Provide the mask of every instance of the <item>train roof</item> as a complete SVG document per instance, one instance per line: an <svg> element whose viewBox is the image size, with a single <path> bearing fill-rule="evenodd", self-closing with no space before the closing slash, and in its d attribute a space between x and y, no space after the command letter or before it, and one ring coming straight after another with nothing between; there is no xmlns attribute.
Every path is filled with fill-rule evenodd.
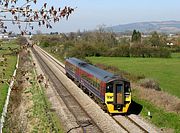
<svg viewBox="0 0 180 133"><path fill-rule="evenodd" d="M67 59L66 59L69 63L74 64L76 66L80 67L80 68L88 73L92 74L93 75L97 78L100 79L105 82L108 82L114 79L119 79L120 77L109 72L94 66L79 59L75 58L69 58Z"/></svg>

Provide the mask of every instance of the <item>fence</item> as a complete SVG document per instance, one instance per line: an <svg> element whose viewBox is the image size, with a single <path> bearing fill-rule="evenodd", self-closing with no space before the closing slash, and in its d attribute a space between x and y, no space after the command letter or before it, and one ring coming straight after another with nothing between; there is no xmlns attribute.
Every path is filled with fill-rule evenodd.
<svg viewBox="0 0 180 133"><path fill-rule="evenodd" d="M7 95L3 110L1 117L0 124L0 133L2 133L3 125L5 121L6 113L7 115L7 110L9 102L9 101L11 90L13 86L14 82L14 78L12 78L12 79L9 86ZM14 69L13 77L17 76L16 75L17 69L18 69L19 59L19 54L18 56L16 66L15 71Z"/></svg>

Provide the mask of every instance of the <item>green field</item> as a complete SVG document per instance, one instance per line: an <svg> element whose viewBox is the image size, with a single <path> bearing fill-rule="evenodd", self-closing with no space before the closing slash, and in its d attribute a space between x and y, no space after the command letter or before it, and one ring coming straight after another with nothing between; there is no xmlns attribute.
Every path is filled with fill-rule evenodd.
<svg viewBox="0 0 180 133"><path fill-rule="evenodd" d="M0 82L0 116L2 112L2 110L4 105L8 90L8 87L7 80L11 78L16 65L17 57L16 55L9 55L5 56L7 59L6 63L0 63L0 78L2 82L2 79L3 78L5 82L4 83ZM13 41L9 42L9 41L7 42L0 42L1 46L0 47L0 57L1 59L3 54L8 54L13 52L9 50L9 46L11 48L16 48L19 46ZM2 77L3 70L4 68L5 70L5 75Z"/></svg>
<svg viewBox="0 0 180 133"><path fill-rule="evenodd" d="M133 58L113 57L88 57L89 60L92 61L93 64L100 63L108 65L116 66L117 67L121 70L124 70L130 73L137 75L145 75L145 77L150 78L152 78L159 82L160 86L162 90L170 93L180 98L180 87L179 89L180 83L180 53L177 53L172 55L172 58Z"/></svg>

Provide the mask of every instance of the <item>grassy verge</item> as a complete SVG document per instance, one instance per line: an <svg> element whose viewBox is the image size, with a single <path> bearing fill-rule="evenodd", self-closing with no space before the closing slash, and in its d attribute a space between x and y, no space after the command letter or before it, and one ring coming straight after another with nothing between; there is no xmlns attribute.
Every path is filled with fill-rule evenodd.
<svg viewBox="0 0 180 133"><path fill-rule="evenodd" d="M18 48L19 47L14 40L12 41L4 41L0 42L1 46L0 47L0 57L3 61L3 56L5 53L5 58L8 60L1 62L0 63L0 81L1 79L0 86L0 115L2 112L3 108L7 94L8 90L8 86L7 81L8 80L12 77L14 69L15 69L15 67L17 59L17 55L14 53L13 53L12 49Z"/></svg>
<svg viewBox="0 0 180 133"><path fill-rule="evenodd" d="M166 112L162 109L156 106L155 106L147 101L145 100L139 99L137 96L137 94L138 92L134 90L132 93L133 95L133 100L142 105L143 105L142 112L141 110L141 115L146 119L154 124L158 127L164 129L162 128L167 128L174 129L174 131L175 133L179 133L180 131L180 115L173 113L168 113ZM148 117L148 111L150 111L152 116L152 118Z"/></svg>
<svg viewBox="0 0 180 133"><path fill-rule="evenodd" d="M54 121L53 121L51 112L49 112L49 110L50 106L45 97L44 91L43 91L41 86L37 81L35 77L35 72L33 72L33 79L30 80L31 84L32 82L32 87L25 90L24 91L25 93L29 93L29 91L32 95L33 106L29 113L30 115L31 113L30 120L32 117L32 119L36 118L36 123L33 123L33 128L32 132L35 133L40 131L43 132L59 132L59 128L58 130L54 125ZM37 123L39 124L36 124Z"/></svg>
<svg viewBox="0 0 180 133"><path fill-rule="evenodd" d="M40 120L38 125L35 125L33 129L33 133L36 132L40 131L45 132L52 132L63 133L63 131L59 121L57 118L55 113L50 111L51 106L47 99L45 95L44 90L41 85L37 82L36 77L37 77L36 74L35 69L33 72L33 77L34 77L31 82L33 83L32 86L31 90L30 88L32 95L32 97L34 105L32 111L33 109L33 117L37 117Z"/></svg>
<svg viewBox="0 0 180 133"><path fill-rule="evenodd" d="M5 102L8 90L8 85L4 84L5 85L0 85L0 117L2 112L3 111L3 107Z"/></svg>

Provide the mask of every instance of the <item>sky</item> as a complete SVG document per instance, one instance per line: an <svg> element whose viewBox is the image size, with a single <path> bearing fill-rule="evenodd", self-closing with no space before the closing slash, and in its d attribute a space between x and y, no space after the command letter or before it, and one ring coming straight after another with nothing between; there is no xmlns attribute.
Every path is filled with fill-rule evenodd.
<svg viewBox="0 0 180 133"><path fill-rule="evenodd" d="M98 28L100 25L111 26L122 24L132 23L136 22L155 21L162 21L175 20L180 21L180 0L37 0L38 4L35 6L33 5L34 8L39 8L43 4L41 3L47 2L49 6L53 5L56 7L64 7L65 5L73 7L77 7L74 12L70 17L68 21L64 20L58 23L54 24L53 23L53 28L52 30L48 30L45 28L38 28L37 26L36 30L40 30L43 32L75 32L79 30L83 31L84 30L92 30ZM25 0L20 0L19 5L20 3ZM17 29L14 27L12 27L13 30Z"/></svg>

